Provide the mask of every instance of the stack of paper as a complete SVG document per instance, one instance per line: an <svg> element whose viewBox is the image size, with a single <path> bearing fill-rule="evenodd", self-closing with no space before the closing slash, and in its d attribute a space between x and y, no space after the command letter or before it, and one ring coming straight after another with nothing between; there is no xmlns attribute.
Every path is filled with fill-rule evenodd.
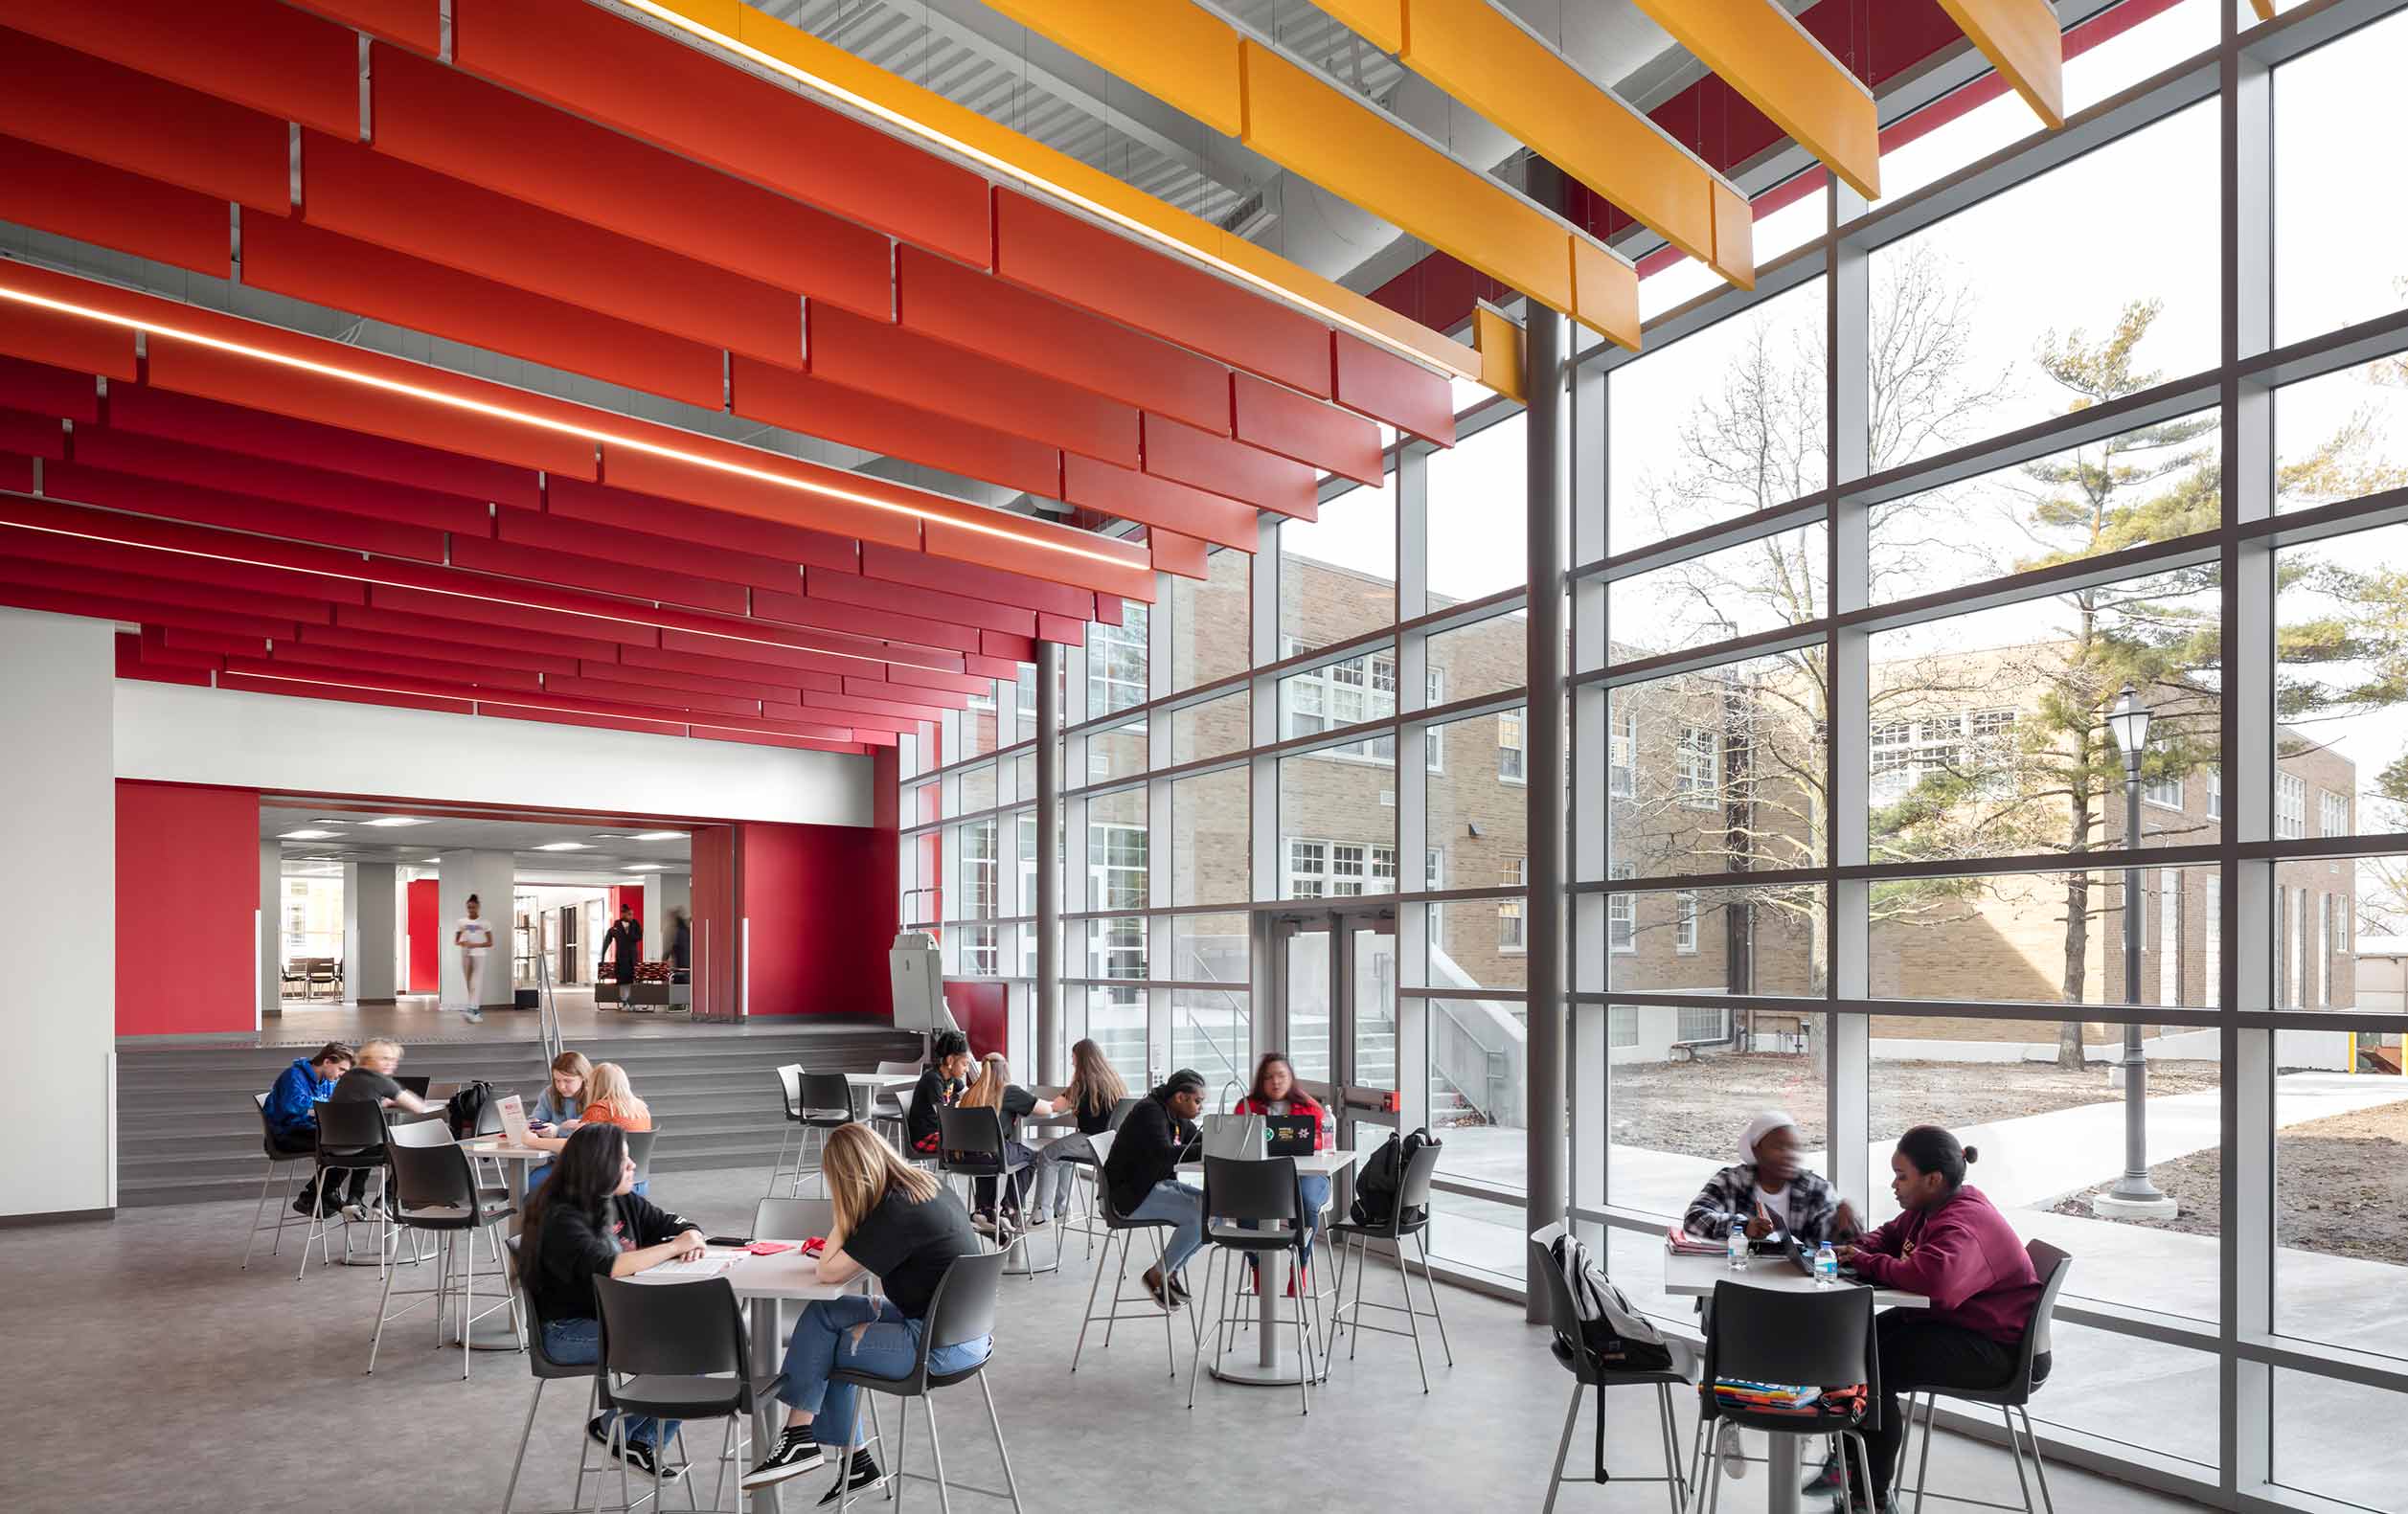
<svg viewBox="0 0 2408 1514"><path fill-rule="evenodd" d="M1668 1229L1666 1239L1668 1253L1676 1255L1723 1255L1726 1249L1725 1242L1687 1232L1678 1225Z"/></svg>

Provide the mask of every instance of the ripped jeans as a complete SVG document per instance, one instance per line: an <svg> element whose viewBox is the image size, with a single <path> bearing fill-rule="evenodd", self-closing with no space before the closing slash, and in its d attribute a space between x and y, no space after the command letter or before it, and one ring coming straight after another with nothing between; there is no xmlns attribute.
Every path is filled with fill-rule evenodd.
<svg viewBox="0 0 2408 1514"><path fill-rule="evenodd" d="M783 1369L773 1388L777 1397L792 1409L813 1413L815 1439L827 1448L850 1446L854 1432L856 1392L852 1385L829 1383L829 1374L840 1369L899 1380L911 1375L917 1361L924 1322L905 1318L895 1303L883 1297L850 1295L835 1299L811 1301L800 1313L787 1345ZM930 1352L931 1372L955 1372L984 1361L991 1347L990 1337Z"/></svg>

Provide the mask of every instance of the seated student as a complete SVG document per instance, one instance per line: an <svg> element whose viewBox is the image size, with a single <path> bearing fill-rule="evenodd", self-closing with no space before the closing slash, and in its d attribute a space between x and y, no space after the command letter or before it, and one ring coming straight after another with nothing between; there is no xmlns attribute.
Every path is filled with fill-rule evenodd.
<svg viewBox="0 0 2408 1514"><path fill-rule="evenodd" d="M417 1115L439 1112L442 1106L431 1104L399 1085L393 1077L403 1054L401 1045L387 1038L375 1038L361 1044L353 1066L339 1078L329 1096L329 1102L371 1101ZM346 1218L356 1222L368 1218L363 1203L369 1169L354 1169L351 1176L343 1212Z"/></svg>
<svg viewBox="0 0 2408 1514"><path fill-rule="evenodd" d="M1311 1116L1315 1122L1315 1151L1328 1150L1331 1142L1329 1112L1297 1084L1291 1064L1283 1051L1267 1051L1259 1059L1249 1093L1233 1108L1234 1115ZM1313 1218L1329 1203L1332 1182L1327 1174L1300 1173L1299 1184L1307 1224L1301 1262L1309 1263Z"/></svg>
<svg viewBox="0 0 2408 1514"><path fill-rule="evenodd" d="M315 1102L330 1097L337 1080L353 1065L354 1053L348 1045L330 1041L310 1058L296 1060L281 1073L269 1091L263 1109L270 1143L280 1152L302 1154L314 1153L316 1135ZM344 1199L331 1191L322 1198L321 1212L331 1214L340 1209ZM292 1207L296 1213L309 1213L309 1195L306 1190L295 1196ZM353 1174L353 1185L365 1186L366 1172Z"/></svg>
<svg viewBox="0 0 2408 1514"><path fill-rule="evenodd" d="M606 1062L593 1065L584 1082L585 1102L580 1107L578 1128L599 1123L613 1124L627 1132L649 1132L653 1127L648 1106L633 1094L622 1066ZM565 1137L537 1137L531 1132L528 1144L556 1152L563 1148ZM529 1175L530 1190L549 1173L548 1164ZM648 1193L648 1179L638 1183L633 1190L641 1196Z"/></svg>
<svg viewBox="0 0 2408 1514"><path fill-rule="evenodd" d="M967 1037L957 1029L935 1035L932 1063L922 1069L911 1099L905 1133L912 1151L933 1156L940 1148L941 1129L937 1109L953 1105L964 1091L971 1061Z"/></svg>
<svg viewBox="0 0 2408 1514"><path fill-rule="evenodd" d="M990 1052L982 1060L979 1074L956 1099L956 1108L992 1108L998 1111L1008 1162L1028 1163L1034 1155L1017 1138L1019 1120L1031 1115L1049 1116L1067 1105L1061 1100L1038 1099L1031 1090L1012 1084L1008 1061L1000 1052ZM972 1224L983 1232L992 1231L996 1221L996 1178L974 1179L976 1203ZM1026 1173L1014 1176L1006 1207L1015 1214L1021 1209L1020 1200Z"/></svg>
<svg viewBox="0 0 2408 1514"><path fill-rule="evenodd" d="M1072 1049L1073 1077L1066 1090L1051 1103L1054 1109L1073 1111L1078 1123L1077 1130L1060 1136L1035 1151L1028 1173L1031 1189L1028 1223L1034 1228L1064 1217L1068 1210L1072 1186L1071 1161L1094 1162L1093 1136L1109 1131L1111 1112L1126 1095L1125 1084L1095 1041L1081 1038Z"/></svg>
<svg viewBox="0 0 2408 1514"><path fill-rule="evenodd" d="M582 1052L563 1051L552 1061L549 1082L529 1115L530 1124L546 1134L563 1137L572 1134L585 1100L585 1085L594 1069Z"/></svg>
<svg viewBox="0 0 2408 1514"><path fill-rule="evenodd" d="M1839 1258L1861 1281L1925 1295L1930 1307L1891 1309L1875 1317L1875 1332L1882 1393L1880 1422L1868 1436L1874 1488L1856 1488L1852 1509L1883 1509L1904 1431L1899 1394L1912 1389L1997 1388L2016 1374L2020 1341L2043 1288L2020 1239L1997 1207L1964 1180L1978 1153L1942 1127L1922 1124L1901 1136L1891 1160L1898 1217L1838 1248ZM2045 1376L2051 1357L2045 1352L2034 1358L2034 1377Z"/></svg>
<svg viewBox="0 0 2408 1514"><path fill-rule="evenodd" d="M762 1459L741 1477L747 1491L774 1485L824 1463L826 1446L842 1456L854 1437L856 1390L828 1380L838 1369L901 1379L914 1369L934 1293L953 1260L984 1251L965 1210L931 1173L912 1165L857 1121L830 1131L822 1160L834 1217L817 1266L820 1281L840 1285L865 1273L877 1277L885 1296L853 1295L807 1303L797 1319L773 1392L787 1408L782 1435ZM961 1371L987 1359L992 1341L984 1338L930 1352L931 1372ZM858 1490L881 1479L874 1455L866 1446L855 1454L839 1481ZM840 1490L833 1485L820 1503L834 1503Z"/></svg>
<svg viewBox="0 0 2408 1514"><path fill-rule="evenodd" d="M525 1212L521 1255L532 1259L531 1291L542 1320L545 1353L562 1364L588 1364L600 1361L599 1306L593 1280L598 1277L625 1277L670 1261L699 1256L705 1244L700 1227L662 1209L633 1192L635 1165L619 1127L596 1122L569 1136L545 1186L534 1194ZM623 1459L651 1475L678 1423L638 1417L625 1426ZM588 1433L596 1441L608 1444L612 1411L589 1420ZM683 1467L660 1466L657 1474L666 1481L683 1477Z"/></svg>
<svg viewBox="0 0 2408 1514"><path fill-rule="evenodd" d="M1200 1189L1176 1181L1176 1166L1199 1135L1195 1121L1202 1112L1206 1082L1198 1073L1183 1069L1174 1073L1129 1112L1113 1141L1102 1172L1113 1207L1124 1218L1170 1221L1173 1228L1166 1239L1163 1262L1144 1275L1145 1286L1165 1310L1177 1308L1190 1297L1174 1276L1202 1242L1202 1195Z"/></svg>
<svg viewBox="0 0 2408 1514"><path fill-rule="evenodd" d="M1809 1247L1852 1236L1858 1227L1852 1210L1823 1176L1801 1166L1796 1120L1787 1112L1773 1110L1753 1117L1739 1140L1740 1162L1715 1172L1690 1206L1683 1225L1692 1233L1721 1240L1735 1224L1740 1226L1750 1240L1764 1239L1777 1232L1795 1236Z"/></svg>

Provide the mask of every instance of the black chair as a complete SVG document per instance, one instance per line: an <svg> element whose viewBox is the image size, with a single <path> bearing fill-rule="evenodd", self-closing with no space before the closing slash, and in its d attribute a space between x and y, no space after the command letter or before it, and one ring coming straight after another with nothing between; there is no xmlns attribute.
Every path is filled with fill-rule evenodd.
<svg viewBox="0 0 2408 1514"><path fill-rule="evenodd" d="M260 1198L255 1206L254 1220L248 1232L240 1271L245 1269L258 1233L268 1230L276 1232L271 1257L281 1251L281 1232L289 1225L311 1223L291 1209L293 1168L296 1164L314 1161L314 1151L288 1151L278 1147L264 1110L267 1095L254 1094L253 1098L261 1125L261 1149L268 1164L264 1170ZM277 1183L280 1172L283 1179L279 1192L280 1217L273 1225L261 1226L259 1222L270 1186Z"/></svg>
<svg viewBox="0 0 2408 1514"><path fill-rule="evenodd" d="M308 1190L312 1227L305 1240L302 1260L296 1280L305 1276L312 1244L319 1248L322 1264L330 1264L324 1199L327 1184L360 1170L380 1175L386 1170L385 1123L381 1106L372 1100L318 1101L314 1107L317 1124L314 1171ZM350 1230L345 1222L346 1262L350 1255Z"/></svg>
<svg viewBox="0 0 2408 1514"><path fill-rule="evenodd" d="M1142 1100L1140 1096L1130 1096L1117 1099L1109 1118L1108 1130L1117 1133L1128 1116Z"/></svg>
<svg viewBox="0 0 2408 1514"><path fill-rule="evenodd" d="M765 1191L773 1191L784 1172L788 1142L795 1142L795 1166L789 1193L799 1194L806 1172L816 1170L810 1160L815 1151L824 1149L827 1133L852 1120L851 1085L843 1074L805 1073L799 1064L785 1064L777 1069L783 1106L789 1128L782 1136L781 1150Z"/></svg>
<svg viewBox="0 0 2408 1514"><path fill-rule="evenodd" d="M1395 1203L1385 1220L1368 1225L1343 1219L1329 1228L1338 1254L1337 1300L1332 1310L1330 1351L1333 1358L1336 1332L1349 1327L1357 1333L1350 1345L1350 1361L1353 1360L1363 1329L1412 1338L1424 1391L1430 1389L1418 1322L1423 1315L1411 1291L1412 1270L1402 1241L1412 1237L1420 1253L1422 1278L1431 1307L1426 1313L1436 1322L1448 1367L1454 1366L1430 1266L1427 1232L1432 1184L1443 1147L1423 1143L1406 1161ZM1404 1302L1397 1306L1362 1299L1363 1276L1373 1241L1385 1241L1397 1268ZM1408 1329L1399 1332L1391 1326L1365 1323L1360 1316L1365 1308L1406 1313ZM1351 1302L1344 1299L1346 1260L1350 1247L1354 1254L1355 1297Z"/></svg>
<svg viewBox="0 0 2408 1514"><path fill-rule="evenodd" d="M2042 1510L2054 1514L2054 1504L2045 1478L2044 1462L2028 1412L2029 1399L2046 1378L2047 1368L2040 1359L2051 1355L2051 1329L2054 1308L2071 1269L2070 1254L2045 1241L2027 1242L2026 1252L2043 1287L2018 1345L2018 1365L2013 1378L1992 1389L1949 1388L1946 1396L1965 1402L1999 1407L2022 1490L2024 1514L2033 1514L2032 1483L2023 1471L2028 1443L2033 1480L2037 1480ZM1914 1433L1918 1398L1922 1404L1921 1445L1915 1484L1915 1509L1920 1513L1925 1492L1928 1455L1938 1393L1932 1389L1908 1387L1903 1395L1906 1431ZM2017 1507L1944 1494L1933 1494L1938 1498L1997 1509ZM1903 1497L1902 1480L1894 1475L1891 1498L1894 1508ZM1898 1471L1904 1470L1905 1447L1901 1436ZM2019 1438L2015 1422L2019 1415L2023 1424Z"/></svg>
<svg viewBox="0 0 2408 1514"><path fill-rule="evenodd" d="M888 1138L901 1144L904 1113L902 1103L894 1087L877 1091L870 1102L871 1121L875 1128L893 1127ZM901 1078L914 1078L920 1069L917 1061L882 1061L876 1064L875 1072L880 1075Z"/></svg>
<svg viewBox="0 0 2408 1514"><path fill-rule="evenodd" d="M1853 1285L1806 1292L1767 1289L1727 1279L1716 1284L1708 1324L1695 1445L1704 1464L1700 1493L1710 1510L1718 1501L1723 1463L1706 1452L1713 1424L1720 1420L1771 1435L1840 1438L1845 1479L1847 1451L1852 1447L1864 1482L1870 1483L1870 1458L1858 1421L1835 1415L1795 1416L1723 1405L1713 1390L1717 1379L1828 1388L1865 1385L1867 1417L1879 1414L1881 1393L1873 1327L1873 1288Z"/></svg>
<svg viewBox="0 0 2408 1514"><path fill-rule="evenodd" d="M1689 1377L1678 1370L1619 1371L1603 1367L1582 1345L1578 1308L1551 1253L1554 1244L1567 1232L1560 1223L1530 1234L1527 1277L1545 1290L1548 1300L1552 1354L1576 1379L1541 1514L1553 1514L1560 1487L1568 1480L1590 1480L1602 1485L1611 1482L1664 1482L1675 1514L1688 1506L1689 1487L1679 1442L1672 1389L1689 1387ZM1617 1478L1608 1473L1604 1458L1605 1413L1604 1390L1611 1387L1655 1387L1665 1462L1664 1477ZM1566 1479L1563 1470L1585 1390L1596 1391L1595 1470L1590 1480Z"/></svg>
<svg viewBox="0 0 2408 1514"><path fill-rule="evenodd" d="M731 1465L738 1465L745 1444L745 1423L754 1412L756 1395L745 1320L731 1284L722 1276L667 1284L597 1277L595 1283L601 1324L596 1404L599 1409L619 1411L610 1430L610 1451L621 1456L621 1503L628 1503L625 1429L626 1415L662 1419L726 1418L713 1508L717 1509ZM666 1463L669 1446L654 1442L654 1508L659 1508L660 1470ZM677 1435L681 1458L687 1461L682 1424Z"/></svg>
<svg viewBox="0 0 2408 1514"><path fill-rule="evenodd" d="M955 1258L932 1296L914 1368L908 1376L897 1379L840 1369L830 1374L829 1382L849 1384L861 1392L893 1396L905 1401L898 1412L907 1416L909 1400L920 1401L927 1425L935 1476L907 1472L902 1461L908 1446L907 1418L898 1425L898 1449L892 1477L937 1482L943 1506L949 1509L949 1490L954 1486L988 1497L1009 1499L1017 1514L1021 1504L990 1388L983 1374L987 1361L950 1372L931 1370L929 1363L934 1350L991 1338L1005 1256L1001 1251ZM933 1408L933 1390L974 1379L980 1383L1008 1488L1004 1491L947 1482ZM866 1441L861 1433L862 1416L856 1413L852 1440L839 1460L839 1514L849 1506L852 1453L883 1437L875 1430Z"/></svg>
<svg viewBox="0 0 2408 1514"><path fill-rule="evenodd" d="M527 1414L506 1492L502 1514L512 1514L515 1488L520 1477L533 1428L549 1381L584 1378L590 1385L585 1418L590 1419L596 1412L595 1400L599 1390L594 1365L562 1363L549 1357L543 1345L543 1321L528 1271L522 1266L521 1239L513 1236L505 1243L512 1280L521 1299L528 1326L530 1370L537 1385ZM584 1479L602 1475L602 1466L588 1467L592 1438L580 1433L578 1477L572 1495L572 1506L582 1504Z"/></svg>
<svg viewBox="0 0 2408 1514"><path fill-rule="evenodd" d="M395 1222L408 1232L430 1232L439 1237L436 1281L430 1289L402 1291L417 1299L397 1313L390 1310L395 1270L388 1270L368 1369L372 1375L385 1324L429 1300L435 1304L436 1339L441 1345L444 1303L459 1299L458 1325L465 1381L469 1375L471 1337L475 1323L497 1308L506 1308L523 1349L526 1340L514 1291L504 1281L502 1301L477 1313L474 1304L475 1235L483 1232L490 1243L497 1269L503 1267L500 1232L514 1211L509 1201L481 1191L466 1153L454 1141L428 1145L396 1142L387 1147L395 1193L389 1206ZM455 1262L455 1242L466 1236L466 1254Z"/></svg>
<svg viewBox="0 0 2408 1514"><path fill-rule="evenodd" d="M1162 1232L1174 1228L1171 1221L1160 1219L1132 1219L1120 1213L1112 1200L1109 1185L1099 1167L1097 1188L1098 1216L1104 1230L1104 1254L1091 1279L1090 1291L1070 1369L1076 1373L1090 1323L1101 1321L1106 1323L1102 1345L1108 1349L1114 1322L1123 1319L1151 1318L1158 1313L1164 1325L1169 1374L1175 1379L1175 1350L1169 1311L1161 1309L1149 1294L1130 1296L1124 1293L1129 1248L1137 1232L1149 1232L1159 1267L1167 1258ZM1102 1273L1111 1263L1116 1243L1122 1254L1116 1274L1115 1294L1103 1314L1097 1314L1094 1307ZM1140 1302L1152 1306L1137 1313L1124 1313L1121 1304ZM1192 1322L1192 1340L1200 1349L1200 1328Z"/></svg>
<svg viewBox="0 0 2408 1514"><path fill-rule="evenodd" d="M947 1107L938 1110L940 1125L939 1171L948 1178L962 1178L973 1190L981 1179L998 1185L995 1243L1005 1254L1020 1248L1023 1254L1022 1274L1033 1277L1039 1271L1057 1271L1061 1262L1059 1233L1056 1232L1055 1257L1050 1267L1039 1270L1028 1261L1025 1249L1025 1216L1020 1213L1026 1159L1014 1157L1003 1133L1000 1112L992 1107L967 1108Z"/></svg>
<svg viewBox="0 0 2408 1514"><path fill-rule="evenodd" d="M634 1182L639 1185L648 1183L651 1161L659 1131L657 1127L651 1130L623 1132L628 1157L636 1163Z"/></svg>
<svg viewBox="0 0 2408 1514"><path fill-rule="evenodd" d="M1227 1353L1232 1324L1243 1322L1235 1307L1239 1256L1260 1262L1266 1254L1290 1252L1301 1271L1304 1247L1310 1234L1314 1217L1305 1209L1297 1168L1293 1157L1233 1159L1204 1156L1203 1230L1207 1258L1201 1296L1215 1299L1215 1312L1210 1327L1215 1338L1215 1365ZM1309 1414L1309 1384L1322 1365L1313 1329L1307 1321L1303 1289L1293 1296L1302 1412ZM1202 1357L1200 1344L1192 1364L1189 1407L1193 1409ZM1214 1293L1213 1269L1224 1254L1232 1258L1222 1270L1222 1294Z"/></svg>

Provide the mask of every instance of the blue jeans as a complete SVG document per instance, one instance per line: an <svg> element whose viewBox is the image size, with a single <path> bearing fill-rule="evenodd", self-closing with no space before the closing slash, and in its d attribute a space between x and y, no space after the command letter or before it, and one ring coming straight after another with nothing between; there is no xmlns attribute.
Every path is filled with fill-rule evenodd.
<svg viewBox="0 0 2408 1514"><path fill-rule="evenodd" d="M557 1362L571 1365L596 1364L600 1357L599 1321L592 1318L546 1321L543 1327L544 1352ZM664 1445L678 1432L678 1420L658 1421L643 1416L626 1416L625 1435L629 1444Z"/></svg>
<svg viewBox="0 0 2408 1514"><path fill-rule="evenodd" d="M1301 1262L1309 1263L1315 1222L1323 1207L1329 1203L1331 1191L1331 1179L1326 1175L1307 1173L1299 1175L1300 1195L1304 1211L1303 1225L1305 1232L1301 1255ZM1260 1228L1260 1222L1239 1222L1244 1229Z"/></svg>
<svg viewBox="0 0 2408 1514"><path fill-rule="evenodd" d="M1127 1218L1171 1222L1172 1229L1165 1240L1164 1263L1165 1277L1177 1272L1202 1242L1202 1194L1199 1188L1189 1186L1170 1178L1159 1182Z"/></svg>
<svg viewBox="0 0 2408 1514"><path fill-rule="evenodd" d="M791 1409L814 1414L814 1436L823 1447L850 1447L854 1434L856 1390L852 1385L830 1383L829 1376L839 1368L897 1380L910 1376L917 1361L925 1322L905 1318L892 1301L876 1296L849 1295L832 1300L812 1300L800 1314L788 1342L782 1371L772 1388L775 1395ZM931 1372L955 1372L984 1362L991 1348L991 1337L930 1351Z"/></svg>
<svg viewBox="0 0 2408 1514"><path fill-rule="evenodd" d="M1056 1220L1067 1215L1075 1177L1073 1166L1065 1159L1076 1157L1092 1163L1094 1150L1088 1136L1074 1132L1059 1137L1035 1151L1030 1169L1032 1188L1030 1212L1034 1215L1049 1214Z"/></svg>

